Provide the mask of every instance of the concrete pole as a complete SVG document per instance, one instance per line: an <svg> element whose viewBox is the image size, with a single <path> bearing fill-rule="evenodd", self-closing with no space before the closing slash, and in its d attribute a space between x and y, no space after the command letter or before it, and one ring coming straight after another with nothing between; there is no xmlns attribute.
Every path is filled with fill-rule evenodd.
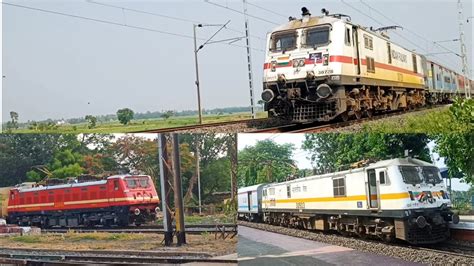
<svg viewBox="0 0 474 266"><path fill-rule="evenodd" d="M243 0L243 4L245 23L246 48L247 56L248 71L249 87L250 92L251 108L252 119L256 119L255 103L255 99L253 83L253 79L252 62L251 58L250 37L250 32L248 19L247 12L247 4L246 0Z"/></svg>
<svg viewBox="0 0 474 266"><path fill-rule="evenodd" d="M201 106L200 87L199 75L198 62L198 52L196 32L196 27L199 27L199 25L193 24L194 47L195 66L196 80L195 82L197 90L198 106L199 124L202 124L202 111Z"/></svg>
<svg viewBox="0 0 474 266"><path fill-rule="evenodd" d="M180 167L179 141L178 134L177 133L172 134L173 152L173 160L174 194L175 212L176 230L177 242L177 246L182 246L180 245L186 244L185 230L184 219L184 211L183 198L181 178Z"/></svg>
<svg viewBox="0 0 474 266"><path fill-rule="evenodd" d="M163 134L158 134L158 153L160 173L160 185L162 209L163 216L164 236L164 240L165 246L170 246L173 241L173 231L171 219L171 215L169 205L170 201L169 196L169 172L164 166L163 162L167 160L167 156L166 139Z"/></svg>

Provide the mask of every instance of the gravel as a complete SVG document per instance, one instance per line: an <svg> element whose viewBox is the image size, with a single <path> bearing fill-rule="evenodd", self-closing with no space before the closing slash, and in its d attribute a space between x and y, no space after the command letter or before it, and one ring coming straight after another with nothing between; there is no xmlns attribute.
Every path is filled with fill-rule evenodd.
<svg viewBox="0 0 474 266"><path fill-rule="evenodd" d="M351 248L357 250L401 259L412 262L427 264L452 265L474 265L474 256L464 255L462 254L456 255L443 252L432 251L415 247L403 246L376 241L357 239L358 238L343 237L339 235L314 232L264 224L259 224L240 221L237 224L258 229L311 240L344 247Z"/></svg>

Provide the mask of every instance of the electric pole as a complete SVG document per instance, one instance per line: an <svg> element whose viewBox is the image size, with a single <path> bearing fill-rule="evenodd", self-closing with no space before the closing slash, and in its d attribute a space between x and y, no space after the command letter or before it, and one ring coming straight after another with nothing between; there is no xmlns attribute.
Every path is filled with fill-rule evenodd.
<svg viewBox="0 0 474 266"><path fill-rule="evenodd" d="M179 142L178 134L174 133L173 132L172 136L173 172L174 172L173 177L174 196L175 212L176 232L177 240L177 246L182 246L180 245L186 244L185 227L184 222L184 210L182 190L181 175L180 165Z"/></svg>
<svg viewBox="0 0 474 266"><path fill-rule="evenodd" d="M160 174L160 185L162 209L163 216L164 236L164 242L165 246L171 246L173 239L173 234L172 221L170 209L170 193L171 191L169 182L170 172L168 165L168 159L167 142L165 134L158 134L158 140L157 138L158 146L158 151Z"/></svg>
<svg viewBox="0 0 474 266"><path fill-rule="evenodd" d="M250 40L249 25L247 13L247 1L243 0L243 5L245 21L245 29L246 45L247 57L248 69L249 87L250 91L251 109L252 118L254 119L256 118L255 105L255 99L253 85L253 75L252 66L251 55Z"/></svg>
<svg viewBox="0 0 474 266"><path fill-rule="evenodd" d="M458 16L459 24L460 38L459 38L461 46L461 50L462 66L463 66L462 71L464 77L465 87L466 98L470 99L471 97L471 91L470 84L468 81L470 77L469 76L470 72L468 67L467 54L465 44L465 39L463 27L463 8L461 0L458 0Z"/></svg>
<svg viewBox="0 0 474 266"><path fill-rule="evenodd" d="M202 212L201 197L201 191L200 172L200 151L201 145L200 136L197 136L196 151L196 173L198 185L198 198L199 210L199 214L200 216Z"/></svg>

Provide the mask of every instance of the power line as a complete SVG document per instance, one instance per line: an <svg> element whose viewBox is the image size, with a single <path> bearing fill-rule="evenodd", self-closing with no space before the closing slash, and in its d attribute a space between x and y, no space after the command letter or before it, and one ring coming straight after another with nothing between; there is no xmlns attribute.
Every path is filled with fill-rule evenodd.
<svg viewBox="0 0 474 266"><path fill-rule="evenodd" d="M159 17L188 23L199 24L203 23L202 21L198 21L184 18L180 17L171 16L163 14L152 12L142 10L134 9L116 5L94 1L95 0L86 0L86 2L106 7L114 8L118 9L125 10L132 12L144 14ZM228 27L224 29L238 33L244 34L244 32L239 30ZM262 40L266 40L265 39L258 36L251 36L254 38Z"/></svg>
<svg viewBox="0 0 474 266"><path fill-rule="evenodd" d="M411 30L405 27L403 27L403 29L411 33L421 39L427 42L427 43L434 44L452 53L457 54L459 53L457 53L450 49L449 49L442 45L437 42L430 40ZM402 27L399 23L387 16L375 8L366 3L362 0L360 0L361 3L365 5L369 8L377 13L389 21L396 24L398 26Z"/></svg>
<svg viewBox="0 0 474 266"><path fill-rule="evenodd" d="M123 27L141 30L158 33L182 38L193 39L193 36L182 34L165 31L161 30L138 26L122 23L115 22L106 20L93 18L71 14L55 11L39 8L21 5L4 2L1 3L4 5L6 5L35 11L64 16L95 22L100 23ZM246 46L226 43L221 43L227 45L246 48ZM260 49L250 48L260 52L264 52L264 50ZM206 41L202 38L201 38L197 39Z"/></svg>
<svg viewBox="0 0 474 266"><path fill-rule="evenodd" d="M240 14L245 15L244 12L231 8L228 7L217 3L212 2L208 0L204 0L205 2L215 6L229 10ZM258 20L269 23L275 25L279 25L282 23L277 23L269 20L263 19L263 18L248 14L246 15L249 17L251 17Z"/></svg>
<svg viewBox="0 0 474 266"><path fill-rule="evenodd" d="M374 21L380 25L383 26L384 24L379 21L371 16L367 14L359 9L356 8L343 0L341 0L342 3L350 7L358 12ZM424 51L428 52L428 50L420 46L414 42L407 38L396 32L392 32L396 35L410 43L416 47L417 47ZM446 62L447 61L443 60L437 56L433 56L441 60ZM450 65L449 63L448 65Z"/></svg>
<svg viewBox="0 0 474 266"><path fill-rule="evenodd" d="M257 5L249 2L246 3L249 5L257 8L268 12L282 17L286 18L290 17L285 15L284 15L268 9Z"/></svg>

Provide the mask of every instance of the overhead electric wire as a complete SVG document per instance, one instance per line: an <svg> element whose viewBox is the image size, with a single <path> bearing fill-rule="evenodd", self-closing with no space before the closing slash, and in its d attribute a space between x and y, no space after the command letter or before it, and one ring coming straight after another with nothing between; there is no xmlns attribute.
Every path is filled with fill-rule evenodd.
<svg viewBox="0 0 474 266"><path fill-rule="evenodd" d="M172 16L167 15L158 13L135 9L125 7L106 3L99 2L92 0L86 0L86 2L106 7L114 8L118 9L125 10L132 12L144 14L159 17L174 20L184 22L195 24L208 24L210 23L205 23L201 21L193 20L185 18ZM224 29L234 32L244 34L244 32L239 30L228 27ZM251 37L265 41L265 39L258 36L251 35Z"/></svg>
<svg viewBox="0 0 474 266"><path fill-rule="evenodd" d="M247 4L254 7L268 12L285 18L288 18L289 16L284 15L271 10L257 5L249 2L247 0Z"/></svg>
<svg viewBox="0 0 474 266"><path fill-rule="evenodd" d="M2 2L3 5L11 6L40 12L70 17L94 22L112 25L117 26L130 28L163 34L178 37L190 39L194 38L193 36L177 33L166 31L150 28L138 26L106 20L76 15L55 11L51 10L22 5L5 2ZM226 43L221 43L227 45L246 48L245 45L232 44ZM264 50L254 48L250 48L260 52L264 52ZM201 38L197 38L197 39L205 41L206 39Z"/></svg>
<svg viewBox="0 0 474 266"><path fill-rule="evenodd" d="M247 16L261 21L275 25L279 25L282 23L279 23L272 21L264 19L263 18L248 14L244 14L244 12L231 8L228 7L217 3L212 2L208 0L204 0L205 2L215 6L229 10L243 15L247 15Z"/></svg>
<svg viewBox="0 0 474 266"><path fill-rule="evenodd" d="M341 0L342 3L350 7L358 12L374 21L380 25L382 26L385 25L378 20L367 14L359 9L356 8L343 0ZM392 32L396 35L410 43L416 47L417 47L424 51L429 52L427 49L420 46L416 43L407 38L396 32ZM444 60L437 56L433 56L443 61L452 67L454 67L450 64L453 62L448 63Z"/></svg>
<svg viewBox="0 0 474 266"><path fill-rule="evenodd" d="M437 42L430 40L411 30L405 27L403 27L397 22L384 14L375 8L366 3L362 0L360 0L361 3L365 5L369 8L377 13L389 21L396 24L396 25L401 27L405 30L413 34L414 35L430 44L434 44L458 56L460 56L459 53L452 51L454 50L449 49L442 45Z"/></svg>

